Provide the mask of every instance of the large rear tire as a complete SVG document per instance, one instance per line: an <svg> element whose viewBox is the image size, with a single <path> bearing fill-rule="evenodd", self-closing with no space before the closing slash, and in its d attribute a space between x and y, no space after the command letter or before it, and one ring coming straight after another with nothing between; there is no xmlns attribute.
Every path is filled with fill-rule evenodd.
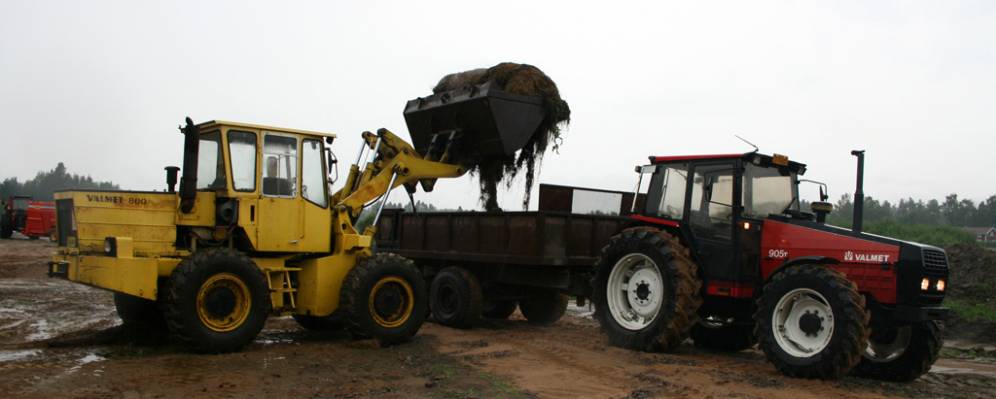
<svg viewBox="0 0 996 399"><path fill-rule="evenodd" d="M651 227L636 227L627 229L612 237L599 258L593 283L593 301L595 305L595 316L612 345L641 351L668 351L674 349L684 341L697 321L697 311L702 302L700 291L702 283L697 276L697 267L689 257L687 248L682 245L679 240L667 233Z"/></svg>
<svg viewBox="0 0 996 399"><path fill-rule="evenodd" d="M753 347L756 343L753 325L719 322L714 322L708 319L700 319L700 322L693 327L690 334L695 346L702 349L725 352L738 352Z"/></svg>
<svg viewBox="0 0 996 399"><path fill-rule="evenodd" d="M393 253L377 253L372 256L360 259L347 275L343 283L340 302L349 329L356 336L376 338L382 345L390 345L408 341L415 335L424 322L427 312L427 292L424 279L412 261Z"/></svg>
<svg viewBox="0 0 996 399"><path fill-rule="evenodd" d="M942 344L940 329L934 321L927 321L906 326L896 327L880 332L873 331L867 348L860 362L854 370L852 374L863 377L887 381L900 382L911 382L929 371L938 357Z"/></svg>
<svg viewBox="0 0 996 399"><path fill-rule="evenodd" d="M519 308L523 315L530 324L539 325L549 325L555 323L565 314L569 299L566 295L553 290L545 290L536 293L526 298L519 301Z"/></svg>
<svg viewBox="0 0 996 399"><path fill-rule="evenodd" d="M857 290L856 285L841 273L820 265L806 264L788 267L771 276L758 303L758 309L755 315L756 331L760 346L769 361L782 373L789 376L803 378L835 379L845 375L858 364L868 343L869 333L869 314L865 309L865 299Z"/></svg>
<svg viewBox="0 0 996 399"><path fill-rule="evenodd" d="M237 351L252 341L261 330L271 310L270 296L265 276L252 260L240 252L226 248L213 248L198 251L180 263L170 276L168 293L164 305L166 321L171 332L198 352L223 353Z"/></svg>
<svg viewBox="0 0 996 399"><path fill-rule="evenodd" d="M434 321L443 325L456 328L470 328L478 324L482 315L482 293L480 285L476 277L466 269L455 267L448 267L441 270L433 279L430 291L430 308Z"/></svg>

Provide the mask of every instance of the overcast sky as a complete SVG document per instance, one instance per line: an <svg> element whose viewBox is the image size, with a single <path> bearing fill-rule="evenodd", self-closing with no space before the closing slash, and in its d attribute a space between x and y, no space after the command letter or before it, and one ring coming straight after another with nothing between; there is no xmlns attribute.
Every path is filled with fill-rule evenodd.
<svg viewBox="0 0 996 399"><path fill-rule="evenodd" d="M767 153L779 152L808 165L808 178L829 182L832 197L854 190L854 149L867 149L866 194L893 201L902 197L939 198L954 192L977 201L996 193L996 1L798 2L631 2L452 1L273 2L1 1L0 12L0 178L15 176L23 181L63 160L71 171L114 181L127 189L163 189L164 165L181 165L182 139L176 128L186 114L198 121L224 119L338 133L335 150L342 160L354 160L360 132L385 127L408 138L401 110L407 100L426 95L443 74L510 61L534 64L553 77L572 109L572 121L560 153L546 156L539 182L628 190L636 183L632 167L652 155L737 152L751 150L732 135L745 136ZM476 207L476 181L470 176L438 183L435 192L417 197L444 207ZM522 184L500 198L505 209L518 209ZM804 198L813 198L817 189L804 186Z"/></svg>

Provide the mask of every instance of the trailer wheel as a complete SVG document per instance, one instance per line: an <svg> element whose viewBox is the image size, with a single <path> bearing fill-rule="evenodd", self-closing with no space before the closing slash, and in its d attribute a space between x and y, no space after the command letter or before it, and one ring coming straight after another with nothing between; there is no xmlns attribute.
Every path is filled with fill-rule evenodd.
<svg viewBox="0 0 996 399"><path fill-rule="evenodd" d="M13 224L11 220L7 217L1 214L0 215L0 239L8 239L12 237L13 231Z"/></svg>
<svg viewBox="0 0 996 399"><path fill-rule="evenodd" d="M692 329L690 334L695 346L703 349L726 352L738 352L753 347L756 343L753 325L736 324L731 322L717 321L707 317L700 320Z"/></svg>
<svg viewBox="0 0 996 399"><path fill-rule="evenodd" d="M942 343L940 331L936 323L931 321L899 327L895 327L880 333L873 331L868 346L863 355L861 361L853 371L853 375L881 380L897 382L910 382L928 372L937 359Z"/></svg>
<svg viewBox="0 0 996 399"><path fill-rule="evenodd" d="M165 317L171 332L200 352L224 353L238 350L252 341L262 328L271 310L269 290L264 274L247 256L235 250L226 248L212 248L196 252L190 257L182 261L170 276L168 293L164 301Z"/></svg>
<svg viewBox="0 0 996 399"><path fill-rule="evenodd" d="M628 229L612 237L599 258L593 283L593 301L595 305L595 316L612 345L636 350L651 351L666 351L674 349L688 337L689 331L697 321L697 311L702 302L700 294L701 282L698 278L696 266L688 256L688 250L676 238L665 232L649 227L637 227Z"/></svg>
<svg viewBox="0 0 996 399"><path fill-rule="evenodd" d="M427 313L427 294L424 279L412 261L393 253L377 253L372 256L360 259L347 275L343 283L340 302L349 329L355 336L376 338L382 345L396 344L410 340L423 324Z"/></svg>
<svg viewBox="0 0 996 399"><path fill-rule="evenodd" d="M441 270L433 279L430 290L430 307L433 318L437 323L454 328L471 328L479 322L481 317L483 304L481 287L476 277L466 269L455 267L448 267Z"/></svg>
<svg viewBox="0 0 996 399"><path fill-rule="evenodd" d="M299 315L299 314L292 315L293 319L303 328L310 331L335 331L343 329L346 325L340 313L333 313L333 314L326 316Z"/></svg>
<svg viewBox="0 0 996 399"><path fill-rule="evenodd" d="M150 300L144 298L121 293L115 292L113 296L116 311L124 326L145 329L152 331L166 331L167 327L163 313L156 301Z"/></svg>
<svg viewBox="0 0 996 399"><path fill-rule="evenodd" d="M779 371L788 376L806 378L835 379L847 374L860 361L862 353L868 345L869 333L869 314L865 309L865 298L858 293L856 286L841 273L819 265L808 264L790 267L774 274L765 286L755 315L756 323L756 335L767 358Z"/></svg>
<svg viewBox="0 0 996 399"><path fill-rule="evenodd" d="M491 300L485 299L482 308L482 314L484 318L499 319L506 319L512 315L518 306L517 300Z"/></svg>
<svg viewBox="0 0 996 399"><path fill-rule="evenodd" d="M565 314L569 299L568 296L553 290L543 290L519 301L519 308L523 315L530 324L539 325L549 325L555 323Z"/></svg>

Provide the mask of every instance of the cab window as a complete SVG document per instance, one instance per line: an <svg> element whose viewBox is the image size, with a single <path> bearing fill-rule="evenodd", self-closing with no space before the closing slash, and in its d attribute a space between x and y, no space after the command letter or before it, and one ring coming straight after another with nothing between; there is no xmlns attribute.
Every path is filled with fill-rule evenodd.
<svg viewBox="0 0 996 399"><path fill-rule="evenodd" d="M326 185L324 182L325 177L324 168L322 157L322 147L319 140L311 139L305 139L302 143L302 197L311 202L323 208L327 206L328 199L325 189Z"/></svg>
<svg viewBox="0 0 996 399"><path fill-rule="evenodd" d="M263 195L285 197L294 197L296 192L297 174L297 141L295 137L282 136L267 134L264 139L263 156L264 164L263 185Z"/></svg>
<svg viewBox="0 0 996 399"><path fill-rule="evenodd" d="M732 165L727 164L715 165L697 166L694 171L691 194L690 215L691 228L698 234L710 236L725 237L730 236L734 215L733 191L734 173Z"/></svg>
<svg viewBox="0 0 996 399"><path fill-rule="evenodd" d="M240 191L251 192L255 191L256 175L256 134L249 132L232 130L228 132L228 136L229 152L231 160L231 170L233 187L235 191Z"/></svg>
<svg viewBox="0 0 996 399"><path fill-rule="evenodd" d="M772 214L780 214L790 210L799 210L798 188L794 183L795 177L793 172L772 167L764 167L748 164L745 169L744 180L744 213L745 217L764 218Z"/></svg>
<svg viewBox="0 0 996 399"><path fill-rule="evenodd" d="M219 132L215 131L201 135L199 142L197 174L197 189L213 190L226 188L226 175L221 143L221 136Z"/></svg>
<svg viewBox="0 0 996 399"><path fill-rule="evenodd" d="M647 205L649 214L674 219L682 219L684 215L684 203L687 181L687 164L674 164L670 165L659 165L651 179L648 195Z"/></svg>

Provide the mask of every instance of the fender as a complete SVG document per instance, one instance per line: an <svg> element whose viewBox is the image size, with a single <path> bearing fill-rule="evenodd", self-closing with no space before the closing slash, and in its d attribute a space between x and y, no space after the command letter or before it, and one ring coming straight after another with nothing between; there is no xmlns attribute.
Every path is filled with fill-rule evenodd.
<svg viewBox="0 0 996 399"><path fill-rule="evenodd" d="M781 265L772 271L766 276L764 276L765 280L769 280L770 276L788 267L806 264L836 265L841 263L838 259L826 256L803 256L787 260Z"/></svg>

